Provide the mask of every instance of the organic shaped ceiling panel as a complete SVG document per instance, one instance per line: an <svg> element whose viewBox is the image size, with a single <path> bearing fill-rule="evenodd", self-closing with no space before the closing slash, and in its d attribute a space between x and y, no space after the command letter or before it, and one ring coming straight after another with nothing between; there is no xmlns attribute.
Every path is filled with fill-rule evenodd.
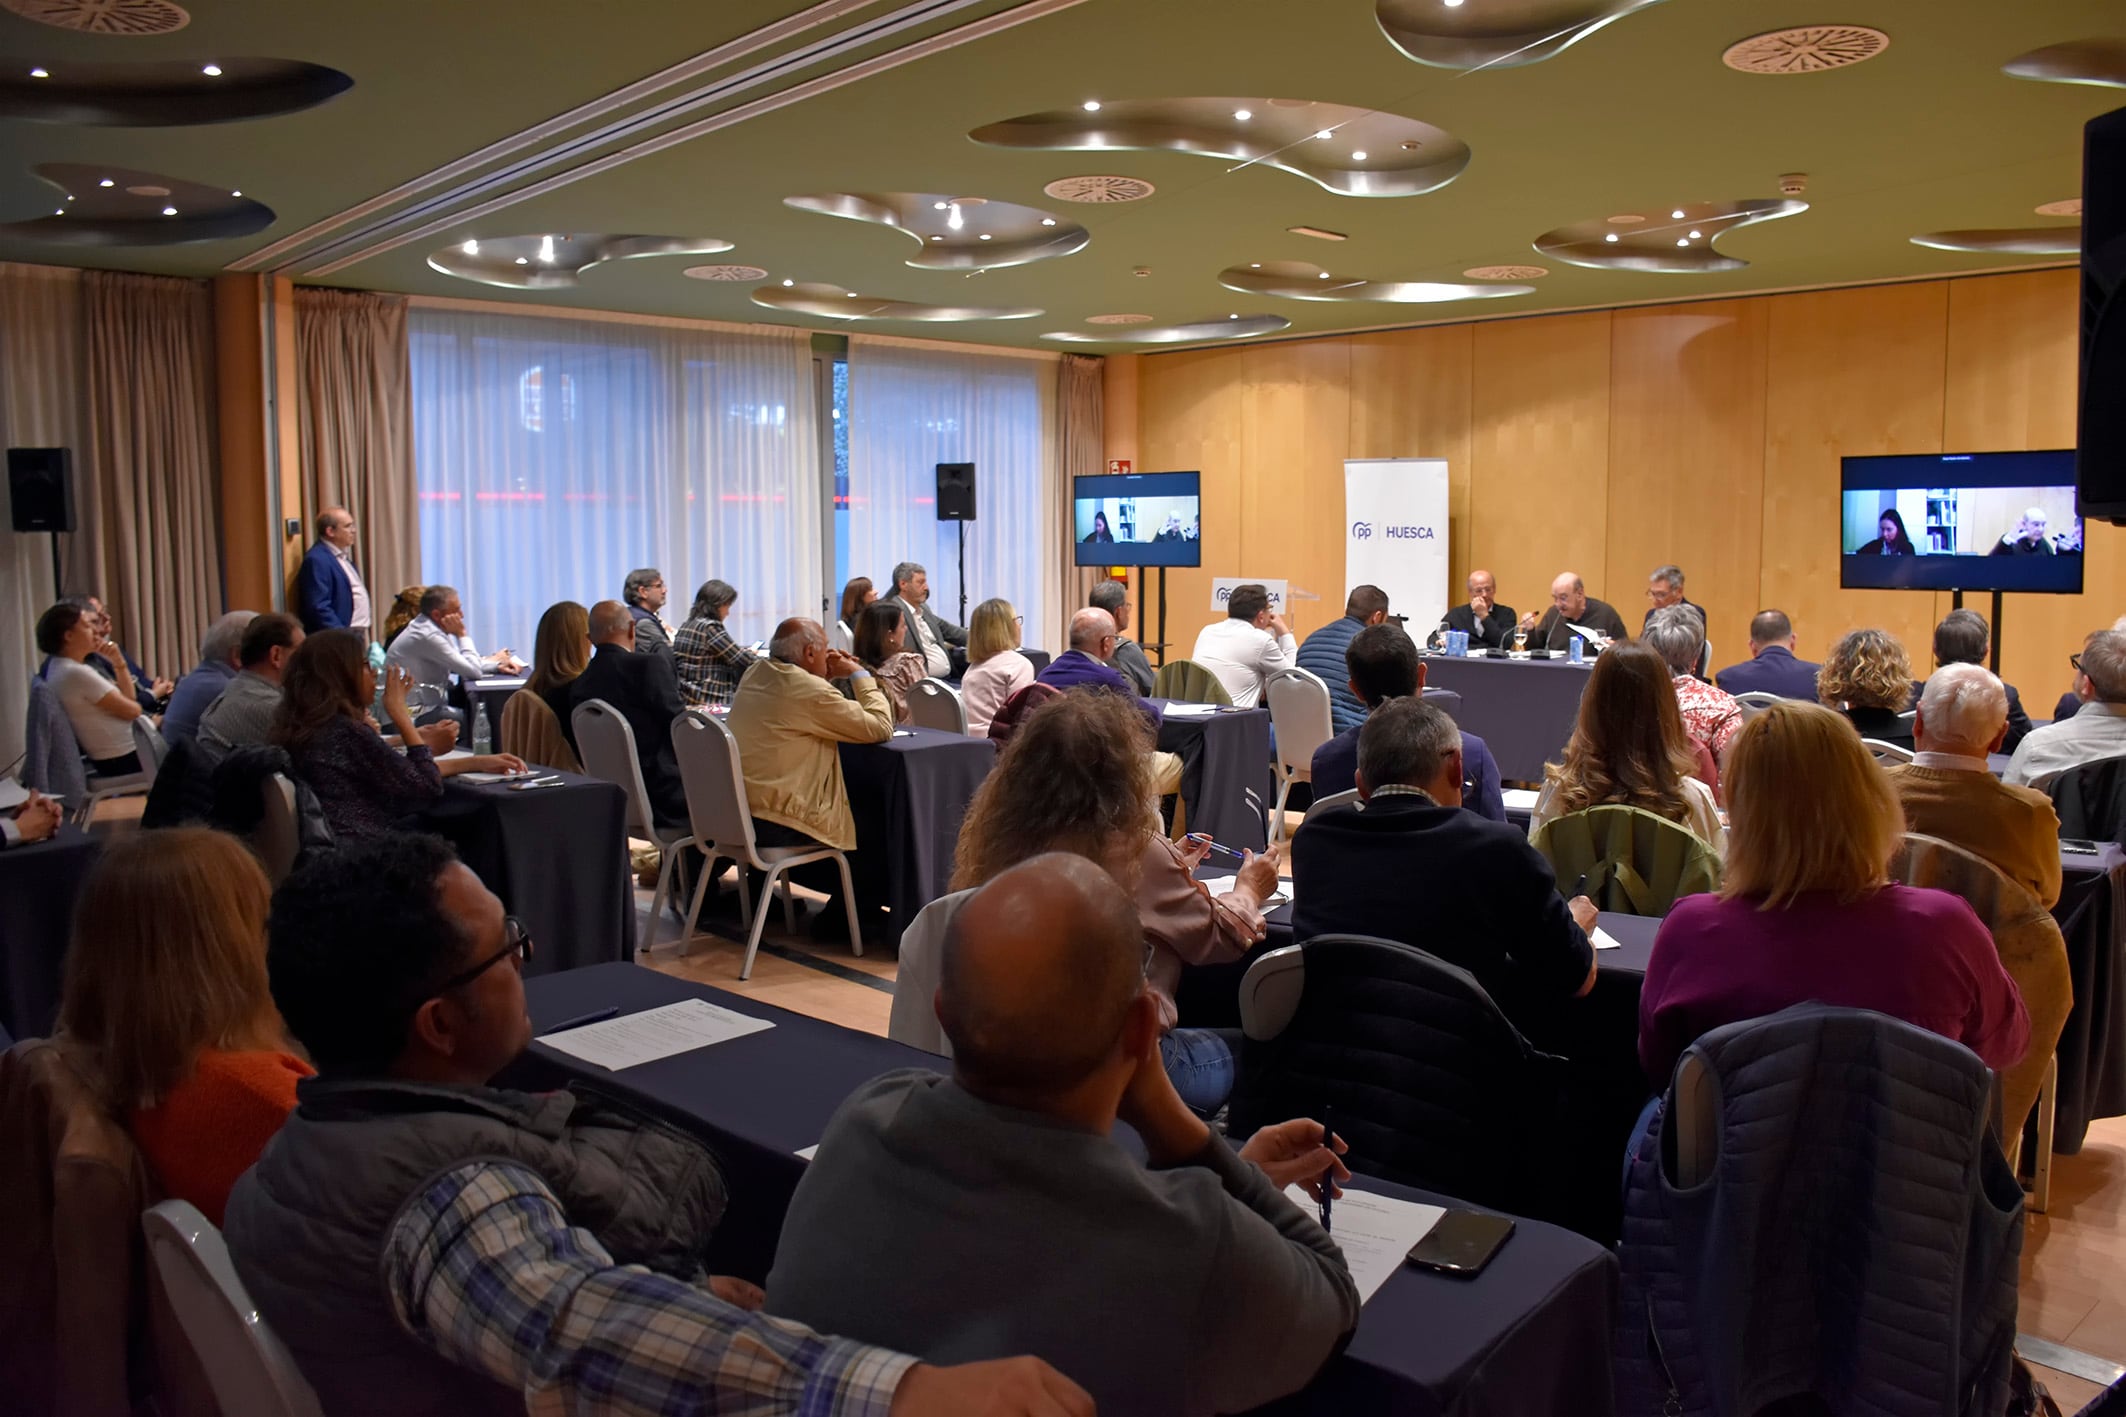
<svg viewBox="0 0 2126 1417"><path fill-rule="evenodd" d="M1020 116L975 129L968 136L986 145L1046 151L1176 151L1274 167L1307 179L1340 196L1405 197L1431 192L1449 183L1468 166L1471 151L1458 137L1428 123L1376 110L1308 100L1198 97L1127 100Z"/></svg>
<svg viewBox="0 0 2126 1417"><path fill-rule="evenodd" d="M170 0L0 0L0 7L30 20L65 30L117 37L141 37L174 32L190 23L190 13Z"/></svg>
<svg viewBox="0 0 2126 1417"><path fill-rule="evenodd" d="M1462 70L1484 67L1518 67L1550 59L1597 30L1660 0L1448 0L1375 0L1376 21L1389 41L1408 58L1425 65Z"/></svg>
<svg viewBox="0 0 2126 1417"><path fill-rule="evenodd" d="M1208 319L1171 325L1142 325L1105 332L1063 331L1043 333L1042 339L1068 343L1093 344L1166 344L1242 338L1279 332L1290 327L1291 320L1274 314L1235 315L1222 319Z"/></svg>
<svg viewBox="0 0 2126 1417"><path fill-rule="evenodd" d="M1750 263L1715 250L1718 237L1744 226L1791 216L1808 210L1808 203L1786 198L1693 203L1643 212L1630 212L1580 222L1545 233L1533 242L1536 250L1578 266L1666 273L1705 273L1743 269Z"/></svg>
<svg viewBox="0 0 2126 1417"><path fill-rule="evenodd" d="M0 77L0 118L75 125L145 127L204 125L288 114L318 106L353 87L354 79L339 70L299 61L257 57L199 61L43 63L30 68L14 63Z"/></svg>
<svg viewBox="0 0 2126 1417"><path fill-rule="evenodd" d="M46 163L31 170L58 193L48 215L0 224L0 237L71 246L164 246L244 236L263 230L276 219L272 209L233 190L143 171L79 163Z"/></svg>
<svg viewBox="0 0 2126 1417"><path fill-rule="evenodd" d="M428 266L445 274L493 286L523 289L556 289L576 287L585 271L603 262L652 256L712 254L732 250L732 243L715 238L583 233L558 233L463 240L429 254Z"/></svg>
<svg viewBox="0 0 2126 1417"><path fill-rule="evenodd" d="M2080 250L2080 225L2069 225L2008 229L1972 229L1931 232L1910 237L1912 244L1947 251L2037 255L2078 255Z"/></svg>
<svg viewBox="0 0 2126 1417"><path fill-rule="evenodd" d="M763 287L752 292L751 299L760 306L789 312L845 320L892 320L951 323L1031 318L1044 313L1040 307L994 307L938 305L868 296L827 283L785 281L782 285Z"/></svg>
<svg viewBox="0 0 2126 1417"><path fill-rule="evenodd" d="M1275 261L1230 267L1220 273L1218 280L1226 289L1317 302L1371 302L1417 304L1518 296L1534 293L1535 287L1523 284L1404 281L1375 281L1363 277L1336 275L1308 262Z"/></svg>
<svg viewBox="0 0 2126 1417"><path fill-rule="evenodd" d="M2019 56L2003 66L2004 72L2012 76L2042 81L2089 85L2126 87L2126 37L2095 37L2042 47Z"/></svg>
<svg viewBox="0 0 2126 1417"><path fill-rule="evenodd" d="M1074 254L1089 244L1090 234L1081 226L1036 208L982 198L933 193L825 193L784 198L786 206L881 226L903 233L922 249L905 263L911 267L939 270L971 270L1017 266Z"/></svg>

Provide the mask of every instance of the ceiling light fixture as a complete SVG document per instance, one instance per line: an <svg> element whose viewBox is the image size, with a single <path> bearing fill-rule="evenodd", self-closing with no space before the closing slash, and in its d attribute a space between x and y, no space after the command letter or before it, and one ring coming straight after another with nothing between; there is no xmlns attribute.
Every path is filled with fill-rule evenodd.
<svg viewBox="0 0 2126 1417"><path fill-rule="evenodd" d="M1700 230L1694 229L1688 233L1688 238L1694 240L1703 238Z"/></svg>
<svg viewBox="0 0 2126 1417"><path fill-rule="evenodd" d="M99 187L104 188L112 188L115 184L114 179L104 178L99 181Z"/></svg>
<svg viewBox="0 0 2126 1417"><path fill-rule="evenodd" d="M55 209L55 216L62 216L66 213L63 207L59 209Z"/></svg>
<svg viewBox="0 0 2126 1417"><path fill-rule="evenodd" d="M1444 7L1452 9L1462 6L1463 0L1443 0Z"/></svg>
<svg viewBox="0 0 2126 1417"><path fill-rule="evenodd" d="M1318 279L1329 279L1329 273L1325 272L1318 272Z"/></svg>
<svg viewBox="0 0 2126 1417"><path fill-rule="evenodd" d="M1045 227L1053 227L1057 224L1056 219L1049 217L1044 217L1041 221L1041 225Z"/></svg>
<svg viewBox="0 0 2126 1417"><path fill-rule="evenodd" d="M1249 121L1253 116L1250 110L1243 108L1234 111L1233 116L1236 120L1244 122Z"/></svg>
<svg viewBox="0 0 2126 1417"><path fill-rule="evenodd" d="M479 245L477 239L469 239L462 244L461 249L465 255L471 256L478 255Z"/></svg>
<svg viewBox="0 0 2126 1417"><path fill-rule="evenodd" d="M979 240L984 241L988 241L992 239L991 233L981 233L978 237Z"/></svg>
<svg viewBox="0 0 2126 1417"><path fill-rule="evenodd" d="M178 214L177 209L173 206L165 206L162 210L162 214L166 216L174 216Z"/></svg>
<svg viewBox="0 0 2126 1417"><path fill-rule="evenodd" d="M521 256L514 259L514 264L521 266L529 265L529 259Z"/></svg>
<svg viewBox="0 0 2126 1417"><path fill-rule="evenodd" d="M553 264L555 260L554 239L552 234L542 236L538 250L539 261L544 264Z"/></svg>
<svg viewBox="0 0 2126 1417"><path fill-rule="evenodd" d="M240 189L232 190L231 196L235 198L240 198L244 195Z"/></svg>
<svg viewBox="0 0 2126 1417"><path fill-rule="evenodd" d="M933 209L937 211L945 211L948 207L948 203L942 200L933 203Z"/></svg>
<svg viewBox="0 0 2126 1417"><path fill-rule="evenodd" d="M1680 248L1688 247L1690 241L1686 238L1677 239L1676 245Z"/></svg>
<svg viewBox="0 0 2126 1417"><path fill-rule="evenodd" d="M941 235L932 234L929 238L930 241L934 243L942 242L945 238Z"/></svg>
<svg viewBox="0 0 2126 1417"><path fill-rule="evenodd" d="M1096 100L1087 100L1081 105L1084 111L1089 112L1099 112L1102 106L1100 102Z"/></svg>
<svg viewBox="0 0 2126 1417"><path fill-rule="evenodd" d="M1261 269L1261 263L1251 263L1250 269Z"/></svg>
<svg viewBox="0 0 2126 1417"><path fill-rule="evenodd" d="M960 204L951 202L948 207L948 219L947 224L950 229L957 231L964 227L964 219Z"/></svg>
<svg viewBox="0 0 2126 1417"><path fill-rule="evenodd" d="M1367 160L1368 155L1365 150L1357 150L1352 153L1352 160L1360 162Z"/></svg>
<svg viewBox="0 0 2126 1417"><path fill-rule="evenodd" d="M1620 239L1616 233L1609 233L1605 235L1605 241L1609 243L1617 243Z"/></svg>
<svg viewBox="0 0 2126 1417"><path fill-rule="evenodd" d="M1685 219L1686 213L1681 209L1676 209L1671 212L1672 219L1679 220Z"/></svg>
<svg viewBox="0 0 2126 1417"><path fill-rule="evenodd" d="M35 79L45 79L50 77L48 70L42 67L33 67L29 72L29 76Z"/></svg>
<svg viewBox="0 0 2126 1417"><path fill-rule="evenodd" d="M202 66L202 73L208 77L222 77L223 70L218 64L210 62Z"/></svg>
<svg viewBox="0 0 2126 1417"><path fill-rule="evenodd" d="M1237 320L1239 317L1236 312L1232 314L1229 314L1229 320Z"/></svg>
<svg viewBox="0 0 2126 1417"><path fill-rule="evenodd" d="M857 293L849 290L844 292L846 298L855 298Z"/></svg>
<svg viewBox="0 0 2126 1417"><path fill-rule="evenodd" d="M1318 140L1326 140L1332 138L1333 134L1332 130L1324 129L1316 132L1314 136Z"/></svg>

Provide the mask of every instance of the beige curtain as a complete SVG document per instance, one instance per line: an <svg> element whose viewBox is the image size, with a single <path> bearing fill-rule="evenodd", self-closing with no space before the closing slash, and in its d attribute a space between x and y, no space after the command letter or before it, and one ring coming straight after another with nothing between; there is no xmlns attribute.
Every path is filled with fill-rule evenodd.
<svg viewBox="0 0 2126 1417"><path fill-rule="evenodd" d="M371 598L373 623L380 625L397 589L422 581L414 465L407 304L404 297L300 287L295 292L299 428L303 473L305 539L314 535L313 520L325 506L344 505L359 525L356 559Z"/></svg>
<svg viewBox="0 0 2126 1417"><path fill-rule="evenodd" d="M1066 542L1074 542L1072 496L1073 478L1104 472L1104 425L1103 358L1066 353L1059 365L1057 402L1059 467L1061 475L1058 480L1059 518ZM1072 564L1074 556L1067 553L1062 562L1060 591L1064 623L1077 608L1086 605L1091 588L1105 574L1093 568L1079 568Z"/></svg>
<svg viewBox="0 0 2126 1417"><path fill-rule="evenodd" d="M94 474L77 480L95 486L101 502L93 521L102 536L100 592L117 623L117 638L151 673L175 677L193 666L203 633L223 600L217 502L213 316L210 290L204 282L91 270L83 277L83 310L87 360L89 465Z"/></svg>

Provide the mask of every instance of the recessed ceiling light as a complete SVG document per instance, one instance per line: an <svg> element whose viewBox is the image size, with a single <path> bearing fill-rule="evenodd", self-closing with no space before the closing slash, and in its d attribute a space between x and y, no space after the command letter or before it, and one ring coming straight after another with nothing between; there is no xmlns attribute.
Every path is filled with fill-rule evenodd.
<svg viewBox="0 0 2126 1417"><path fill-rule="evenodd" d="M1462 4L1464 0L1442 0L1446 8L1459 8Z"/></svg>
<svg viewBox="0 0 2126 1417"><path fill-rule="evenodd" d="M794 280L785 278L781 283L784 288L789 288L794 286Z"/></svg>
<svg viewBox="0 0 2126 1417"><path fill-rule="evenodd" d="M991 233L981 233L978 237L979 240L984 241L988 241L992 239Z"/></svg>
<svg viewBox="0 0 2126 1417"><path fill-rule="evenodd" d="M1677 239L1677 247L1688 247L1690 241L1686 238Z"/></svg>
<svg viewBox="0 0 2126 1417"><path fill-rule="evenodd" d="M1045 227L1053 227L1057 224L1055 219L1051 217L1041 219L1041 225Z"/></svg>
<svg viewBox="0 0 2126 1417"><path fill-rule="evenodd" d="M962 229L964 225L964 218L959 203L950 203L948 207L948 227L956 231Z"/></svg>
<svg viewBox="0 0 2126 1417"><path fill-rule="evenodd" d="M1681 209L1676 209L1671 212L1672 219L1679 220L1684 220L1686 213Z"/></svg>
<svg viewBox="0 0 2126 1417"><path fill-rule="evenodd" d="M57 216L62 216L66 213L64 207L56 209L54 214Z"/></svg>
<svg viewBox="0 0 2126 1417"><path fill-rule="evenodd" d="M1318 279L1329 279L1329 273L1325 272L1318 272Z"/></svg>
<svg viewBox="0 0 2126 1417"><path fill-rule="evenodd" d="M240 189L236 189L231 192L232 197L236 198L240 198L244 195Z"/></svg>
<svg viewBox="0 0 2126 1417"><path fill-rule="evenodd" d="M112 188L115 184L114 179L105 178L99 181L98 185L102 188Z"/></svg>
<svg viewBox="0 0 2126 1417"><path fill-rule="evenodd" d="M166 216L174 216L178 214L177 209L173 206L165 206L162 210L162 214Z"/></svg>
<svg viewBox="0 0 2126 1417"><path fill-rule="evenodd" d="M948 203L944 201L938 201L933 204L933 209L937 211L946 211L948 208Z"/></svg>
<svg viewBox="0 0 2126 1417"><path fill-rule="evenodd" d="M547 264L551 264L555 261L554 238L549 234L542 237L538 250L538 256L541 262Z"/></svg>
<svg viewBox="0 0 2126 1417"><path fill-rule="evenodd" d="M934 243L942 242L945 238L941 235L932 235L928 239Z"/></svg>
<svg viewBox="0 0 2126 1417"><path fill-rule="evenodd" d="M1087 112L1099 112L1102 106L1100 102L1096 100L1087 100L1082 105L1083 110Z"/></svg>
<svg viewBox="0 0 2126 1417"><path fill-rule="evenodd" d="M1236 120L1244 122L1250 120L1253 116L1251 111L1243 108L1234 111L1233 116Z"/></svg>
<svg viewBox="0 0 2126 1417"><path fill-rule="evenodd" d="M1229 319L1233 320L1237 320L1239 317L1236 312L1232 314L1229 314Z"/></svg>
<svg viewBox="0 0 2126 1417"><path fill-rule="evenodd" d="M223 71L218 64L210 62L202 67L202 73L209 77L220 77Z"/></svg>
<svg viewBox="0 0 2126 1417"><path fill-rule="evenodd" d="M469 239L462 244L461 250L468 256L477 255L479 248L477 239Z"/></svg>
<svg viewBox="0 0 2126 1417"><path fill-rule="evenodd" d="M1325 140L1330 139L1333 135L1332 130L1324 129L1316 132L1314 136L1318 140Z"/></svg>
<svg viewBox="0 0 2126 1417"><path fill-rule="evenodd" d="M1253 269L1261 269L1261 263L1251 263L1250 268Z"/></svg>
<svg viewBox="0 0 2126 1417"><path fill-rule="evenodd" d="M1701 230L1693 229L1688 234L1688 238L1694 240L1701 239L1702 235Z"/></svg>
<svg viewBox="0 0 2126 1417"><path fill-rule="evenodd" d="M1609 243L1617 243L1620 239L1616 233L1609 233L1605 235L1605 241Z"/></svg>
<svg viewBox="0 0 2126 1417"><path fill-rule="evenodd" d="M1357 150L1352 153L1352 160L1362 162L1367 160L1368 155L1365 150Z"/></svg>
<svg viewBox="0 0 2126 1417"><path fill-rule="evenodd" d="M529 259L525 257L516 257L514 263L521 266L529 264Z"/></svg>
<svg viewBox="0 0 2126 1417"><path fill-rule="evenodd" d="M37 79L44 79L49 77L49 71L42 67L34 67L29 71L30 77Z"/></svg>
<svg viewBox="0 0 2126 1417"><path fill-rule="evenodd" d="M846 298L855 298L857 293L849 290L844 292Z"/></svg>

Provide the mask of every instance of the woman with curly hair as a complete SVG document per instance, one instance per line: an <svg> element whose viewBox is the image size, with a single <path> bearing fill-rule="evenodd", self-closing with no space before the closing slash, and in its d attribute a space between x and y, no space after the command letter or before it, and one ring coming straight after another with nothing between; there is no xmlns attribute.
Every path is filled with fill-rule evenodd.
<svg viewBox="0 0 2126 1417"><path fill-rule="evenodd" d="M1817 674L1818 699L1823 705L1841 712L1865 739L1883 742L1909 750L1914 748L1912 719L1903 716L1912 707L1913 685L1910 663L1904 647L1884 631L1870 628L1852 631L1839 640Z"/></svg>
<svg viewBox="0 0 2126 1417"><path fill-rule="evenodd" d="M1601 653L1589 677L1574 730L1560 764L1546 764L1544 784L1531 817L1530 835L1552 819L1605 804L1637 807L1683 825L1721 852L1726 841L1712 788L1693 774L1703 770L1684 725L1669 667L1661 654L1643 641L1619 641Z"/></svg>

